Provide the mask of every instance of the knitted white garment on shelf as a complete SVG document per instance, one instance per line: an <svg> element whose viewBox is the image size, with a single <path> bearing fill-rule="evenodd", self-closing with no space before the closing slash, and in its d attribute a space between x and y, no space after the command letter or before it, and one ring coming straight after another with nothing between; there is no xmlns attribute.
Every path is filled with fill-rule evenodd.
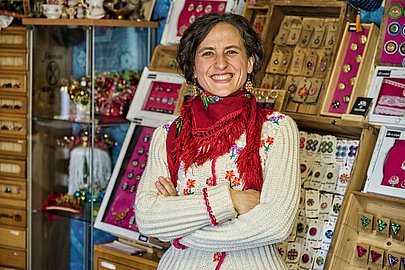
<svg viewBox="0 0 405 270"><path fill-rule="evenodd" d="M91 166L90 159L90 154L93 150L93 180L93 196L97 196L100 191L106 188L111 175L111 160L110 156L108 152L99 148L75 147L70 153L68 189L68 194L73 194L77 191L83 188L89 187L90 178L89 178Z"/></svg>

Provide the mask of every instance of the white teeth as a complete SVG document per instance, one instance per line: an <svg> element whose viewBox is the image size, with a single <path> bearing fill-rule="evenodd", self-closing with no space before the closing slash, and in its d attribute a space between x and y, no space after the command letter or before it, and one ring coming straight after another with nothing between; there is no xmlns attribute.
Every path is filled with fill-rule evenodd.
<svg viewBox="0 0 405 270"><path fill-rule="evenodd" d="M226 80L231 78L232 77L228 74L224 75L218 75L212 76L212 79L217 80Z"/></svg>

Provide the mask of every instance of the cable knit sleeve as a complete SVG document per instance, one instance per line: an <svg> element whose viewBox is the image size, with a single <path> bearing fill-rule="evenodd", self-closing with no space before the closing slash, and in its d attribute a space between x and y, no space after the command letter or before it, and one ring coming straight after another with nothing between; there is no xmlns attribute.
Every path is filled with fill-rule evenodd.
<svg viewBox="0 0 405 270"><path fill-rule="evenodd" d="M168 241L185 236L205 226L212 225L213 216L219 224L236 217L236 213L234 209L230 195L229 189L227 185L220 185L207 189L205 194L201 193L190 196L179 195L166 197L162 195L158 195L155 184L159 176L169 176L166 151L166 131L161 127L156 129L152 138L147 166L144 171L137 193L135 204L136 222L141 233L149 236L156 237L163 241ZM211 213L206 209L209 205Z"/></svg>
<svg viewBox="0 0 405 270"><path fill-rule="evenodd" d="M299 180L298 143L298 131L295 123L290 117L280 114L276 114L284 118L272 123L266 122L263 128L271 128L271 125L280 125L272 147L269 152L263 168L264 176L264 182L259 205L247 213L242 215L219 226L207 226L183 238L180 243L193 248L216 252L219 251L231 251L247 249L272 244L283 241L289 234L293 224L298 206L300 184Z"/></svg>

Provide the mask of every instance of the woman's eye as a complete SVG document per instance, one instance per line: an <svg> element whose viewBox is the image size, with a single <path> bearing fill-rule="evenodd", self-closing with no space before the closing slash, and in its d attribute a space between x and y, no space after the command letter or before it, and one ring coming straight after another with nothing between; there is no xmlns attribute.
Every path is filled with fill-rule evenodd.
<svg viewBox="0 0 405 270"><path fill-rule="evenodd" d="M236 54L239 52L232 50L228 51L227 50L226 54L232 54L230 55L235 54Z"/></svg>
<svg viewBox="0 0 405 270"><path fill-rule="evenodd" d="M214 53L210 52L205 52L201 55L204 56L210 56Z"/></svg>

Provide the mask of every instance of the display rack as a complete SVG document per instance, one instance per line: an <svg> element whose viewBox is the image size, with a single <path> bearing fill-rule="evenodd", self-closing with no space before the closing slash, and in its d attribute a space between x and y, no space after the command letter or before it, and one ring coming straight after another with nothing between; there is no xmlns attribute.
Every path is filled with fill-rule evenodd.
<svg viewBox="0 0 405 270"><path fill-rule="evenodd" d="M155 44L155 30L157 22L113 20L71 19L47 19L25 18L21 21L30 28L30 50L35 51L30 60L32 71L29 81L32 89L30 96L30 139L28 150L30 158L29 171L30 178L29 219L30 232L28 250L28 264L34 269L93 269L93 248L95 244L116 238L93 227L105 190L129 123L125 118L127 108L121 106L128 97L120 101L116 107L105 108L107 95L103 95L102 91L114 91L114 97L120 97L126 88L134 92L139 80L135 69L148 63Z"/></svg>

